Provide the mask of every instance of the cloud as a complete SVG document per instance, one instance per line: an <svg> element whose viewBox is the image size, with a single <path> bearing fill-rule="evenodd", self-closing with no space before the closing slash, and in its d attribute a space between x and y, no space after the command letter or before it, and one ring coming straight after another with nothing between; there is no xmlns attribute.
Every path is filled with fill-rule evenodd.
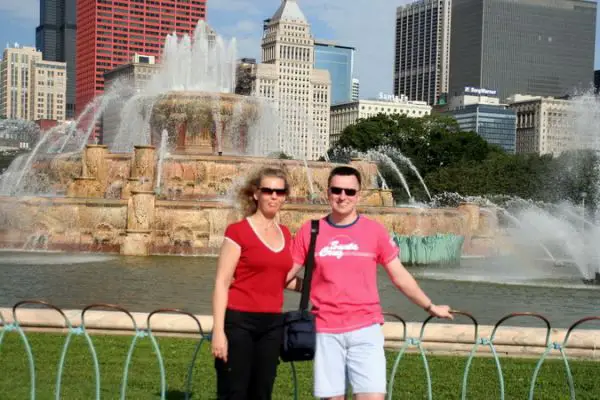
<svg viewBox="0 0 600 400"><path fill-rule="evenodd" d="M260 13L260 10L256 5L257 2L249 0L214 0L212 1L208 1L208 13L210 18L211 11L224 12L244 12L245 15L254 15ZM11 0L0 0L1 1L13 1Z"/></svg>
<svg viewBox="0 0 600 400"><path fill-rule="evenodd" d="M299 3L311 25L313 34L317 39L331 39L343 45L356 47L355 74L360 78L361 88L361 97L375 96L379 91L393 92L393 69L396 7L411 1L409 0L344 0L301 0ZM279 0L260 1L250 0L213 0L209 5L209 21L215 17L217 31L228 36L235 36L238 41L238 52L239 56L257 57L260 53L260 42L262 27L262 20L275 12L280 3ZM244 19L236 23L236 14L228 12L233 10L244 10ZM225 18L229 20L227 24L218 24ZM211 15L211 7L215 11ZM250 19L247 12L251 13Z"/></svg>
<svg viewBox="0 0 600 400"><path fill-rule="evenodd" d="M31 23L39 23L39 0L0 0L0 15L2 15L3 19L17 19Z"/></svg>
<svg viewBox="0 0 600 400"><path fill-rule="evenodd" d="M327 25L332 35L331 39L336 41L340 44L356 47L355 72L360 81L361 97L375 96L380 91L391 93L393 89L393 71L396 12L396 7L411 2L407 0L394 1L384 0L359 0L351 1L329 0L302 0L302 6L312 24L315 18Z"/></svg>
<svg viewBox="0 0 600 400"><path fill-rule="evenodd" d="M241 20L236 23L231 25L220 27L214 27L220 35L229 38L235 37L238 56L239 58L246 57L256 58L259 61L260 50L261 46L262 20Z"/></svg>

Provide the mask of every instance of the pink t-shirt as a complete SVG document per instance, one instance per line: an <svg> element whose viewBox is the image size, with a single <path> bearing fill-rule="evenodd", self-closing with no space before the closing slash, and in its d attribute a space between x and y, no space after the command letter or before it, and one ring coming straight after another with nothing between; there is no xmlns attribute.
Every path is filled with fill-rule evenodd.
<svg viewBox="0 0 600 400"><path fill-rule="evenodd" d="M317 331L327 333L343 333L384 321L380 304L377 282L377 264L385 265L398 256L399 250L382 224L361 215L354 223L344 226L335 226L325 218L321 219L315 249L315 266L313 274L310 297L316 319ZM310 220L300 228L295 237L292 252L294 263L303 265L310 242Z"/></svg>

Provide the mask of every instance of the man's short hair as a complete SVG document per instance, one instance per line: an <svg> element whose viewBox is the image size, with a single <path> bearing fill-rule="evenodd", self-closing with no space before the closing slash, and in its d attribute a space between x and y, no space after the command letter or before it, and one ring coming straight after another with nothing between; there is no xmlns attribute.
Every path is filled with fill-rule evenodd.
<svg viewBox="0 0 600 400"><path fill-rule="evenodd" d="M353 167L344 165L345 166L339 166L332 169L329 175L328 180L328 187L329 187L334 176L354 176L357 180L360 188L362 184L362 180L361 175L359 171Z"/></svg>

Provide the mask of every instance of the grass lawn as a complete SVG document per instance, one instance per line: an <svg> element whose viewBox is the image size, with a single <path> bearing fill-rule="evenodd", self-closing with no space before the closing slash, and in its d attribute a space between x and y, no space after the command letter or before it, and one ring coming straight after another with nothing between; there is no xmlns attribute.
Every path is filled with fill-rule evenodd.
<svg viewBox="0 0 600 400"><path fill-rule="evenodd" d="M29 374L26 354L18 336L14 332L7 334L0 350L0 399L29 399ZM92 359L83 337L74 337L65 364L62 394L62 399L93 399L95 391ZM118 399L124 364L131 338L119 336L93 336L101 371L101 393L103 399ZM54 393L58 362L64 339L63 335L28 333L35 358L37 399L55 399ZM153 352L149 338L139 339L131 364L127 392L127 399L159 399L159 373L158 362ZM183 339L160 338L159 343L167 371L168 399L183 399L187 370L197 341ZM434 356L429 357L432 378L434 399L459 399L466 358ZM426 384L423 365L419 356L410 354L402 358L394 389L394 399L426 399ZM504 374L506 399L526 399L536 360L504 358L502 364ZM499 387L493 359L482 357L474 359L469 382L469 399L490 399L499 398ZM538 378L535 399L569 399L569 393L562 360L547 360ZM600 362L570 362L575 381L577 399L600 399ZM215 385L215 376L209 347L205 344L196 365L193 383L193 399L214 399ZM274 399L292 399L293 390L289 364L280 364ZM298 363L299 399L312 399L312 372L310 363ZM388 372L395 354L391 351L388 355Z"/></svg>

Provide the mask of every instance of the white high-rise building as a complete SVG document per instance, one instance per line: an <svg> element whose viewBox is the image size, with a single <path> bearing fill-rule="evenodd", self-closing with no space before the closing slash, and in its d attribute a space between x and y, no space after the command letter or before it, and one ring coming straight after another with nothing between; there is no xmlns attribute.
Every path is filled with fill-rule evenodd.
<svg viewBox="0 0 600 400"><path fill-rule="evenodd" d="M55 120L62 123L65 119L66 109L66 93L67 81L66 62L43 61L42 53L31 47L15 46L4 49L3 59L0 63L0 94L0 115L10 119L39 120Z"/></svg>
<svg viewBox="0 0 600 400"><path fill-rule="evenodd" d="M262 43L262 63L257 65L253 91L256 96L271 99L279 111L280 125L278 135L278 150L296 158L304 158L315 161L325 154L329 147L329 111L331 95L331 80L328 70L314 69L314 42L309 23L295 0L282 0L282 4L270 20L265 21Z"/></svg>
<svg viewBox="0 0 600 400"><path fill-rule="evenodd" d="M396 23L394 80L394 94L398 96L405 95L412 101L424 101L433 106L441 94L448 92L449 82L450 54L451 22L451 0L419 0L397 8Z"/></svg>
<svg viewBox="0 0 600 400"><path fill-rule="evenodd" d="M352 101L358 101L360 97L360 83L359 79L355 78L353 78L352 81Z"/></svg>

